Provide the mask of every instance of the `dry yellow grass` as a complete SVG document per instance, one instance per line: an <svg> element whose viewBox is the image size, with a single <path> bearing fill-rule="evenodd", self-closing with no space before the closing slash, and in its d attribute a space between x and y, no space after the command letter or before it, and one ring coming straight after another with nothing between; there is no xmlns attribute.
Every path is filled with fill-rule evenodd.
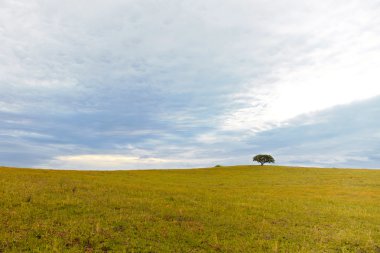
<svg viewBox="0 0 380 253"><path fill-rule="evenodd" d="M97 172L65 171L0 168L0 252L218 252L380 252L380 170L359 170L300 168L273 166L234 166L205 169Z"/></svg>

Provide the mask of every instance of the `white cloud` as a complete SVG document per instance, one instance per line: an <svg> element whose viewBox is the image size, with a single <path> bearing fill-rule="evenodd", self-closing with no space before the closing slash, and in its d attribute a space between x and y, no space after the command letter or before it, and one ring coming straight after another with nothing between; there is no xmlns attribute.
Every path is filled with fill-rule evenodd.
<svg viewBox="0 0 380 253"><path fill-rule="evenodd" d="M15 104L3 102L0 101L0 112L18 112L20 111L22 107L18 104Z"/></svg>
<svg viewBox="0 0 380 253"><path fill-rule="evenodd" d="M180 159L145 157L132 156L116 154L86 154L82 155L68 155L55 157L47 163L39 165L39 167L49 167L65 169L83 169L92 170L96 169L111 170L134 169L152 169L175 168L190 168L189 164L196 165L210 163L210 159Z"/></svg>
<svg viewBox="0 0 380 253"><path fill-rule="evenodd" d="M287 49L286 44L278 50L286 54L284 60L273 67L270 78L258 80L254 79L246 84L245 89L231 96L240 106L226 114L223 129L250 129L254 132L266 130L283 124L288 120L302 114L326 109L337 105L349 103L353 101L367 99L380 94L380 75L377 68L380 64L380 37L379 29L380 21L377 10L353 0L349 5L337 5L323 14L318 10L310 10L307 18L293 21L300 23L292 29L292 22L283 24L291 31L287 31L286 36L296 33L301 41L291 44L296 48ZM280 29L278 32L285 32ZM296 47L300 47L299 51Z"/></svg>
<svg viewBox="0 0 380 253"><path fill-rule="evenodd" d="M344 167L343 163L344 164L356 163L356 167L359 163L366 164L366 162L369 162L369 158L364 156L353 156L349 154L343 154L325 155L327 154L318 155L312 154L314 155L283 155L277 156L280 161L284 164L296 165L303 166L306 162L310 166L338 167Z"/></svg>
<svg viewBox="0 0 380 253"><path fill-rule="evenodd" d="M44 139L48 138L52 138L52 136L45 134L38 133L34 132L18 130L0 130L0 136L4 136L18 138L28 137L35 138L40 138Z"/></svg>
<svg viewBox="0 0 380 253"><path fill-rule="evenodd" d="M33 147L50 145L43 157L45 164L54 167L70 166L89 167L101 164L108 168L123 166L131 167L200 166L232 161L236 155L260 147L260 143L250 144L249 140L254 134L286 124L294 116L373 96L380 93L379 76L376 69L380 64L379 6L377 1L368 0L330 1L309 1L291 0L270 2L262 0L219 1L215 0L175 1L168 0L156 1L117 0L109 1L80 1L6 0L0 2L0 110L2 123L0 141L18 135L18 141L25 141L27 148L21 144L11 150L15 157L3 152L11 160L23 159L22 152L32 153ZM53 137L38 141L27 138L31 132ZM60 148L57 144L75 148ZM90 157L79 154L97 154Z"/></svg>

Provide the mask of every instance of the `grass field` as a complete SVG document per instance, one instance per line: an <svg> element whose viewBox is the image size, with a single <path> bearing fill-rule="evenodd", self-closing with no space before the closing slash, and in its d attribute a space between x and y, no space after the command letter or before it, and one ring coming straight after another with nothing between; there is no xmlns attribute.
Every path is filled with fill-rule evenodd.
<svg viewBox="0 0 380 253"><path fill-rule="evenodd" d="M164 170L97 172L18 169L0 167L0 252L281 252L380 252L380 170L359 170L296 168L273 166L236 166L193 170Z"/></svg>

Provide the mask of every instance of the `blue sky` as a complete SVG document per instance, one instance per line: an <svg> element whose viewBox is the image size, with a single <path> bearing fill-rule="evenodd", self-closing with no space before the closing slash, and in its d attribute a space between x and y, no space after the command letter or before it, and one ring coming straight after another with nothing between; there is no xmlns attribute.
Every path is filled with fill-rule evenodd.
<svg viewBox="0 0 380 253"><path fill-rule="evenodd" d="M184 168L234 164L251 164L253 155L260 153L272 153L279 164L310 166L380 168L380 72L380 5L378 1L304 1L296 0L274 1L253 0L219 1L214 0L190 1L134 1L79 1L5 0L0 3L0 164L10 166L79 169L113 169Z"/></svg>

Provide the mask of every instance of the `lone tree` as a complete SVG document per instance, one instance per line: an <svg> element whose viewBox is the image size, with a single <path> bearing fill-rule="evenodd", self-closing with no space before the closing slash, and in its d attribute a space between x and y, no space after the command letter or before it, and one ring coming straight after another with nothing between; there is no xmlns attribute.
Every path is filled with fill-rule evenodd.
<svg viewBox="0 0 380 253"><path fill-rule="evenodd" d="M253 161L255 161L261 164L262 167L265 163L275 163L275 162L274 158L270 155L266 154L261 154L257 155L253 157Z"/></svg>

